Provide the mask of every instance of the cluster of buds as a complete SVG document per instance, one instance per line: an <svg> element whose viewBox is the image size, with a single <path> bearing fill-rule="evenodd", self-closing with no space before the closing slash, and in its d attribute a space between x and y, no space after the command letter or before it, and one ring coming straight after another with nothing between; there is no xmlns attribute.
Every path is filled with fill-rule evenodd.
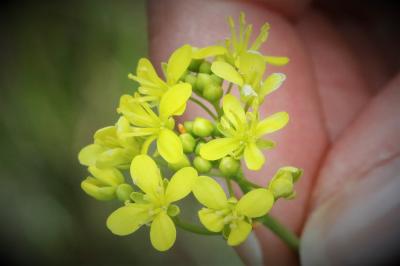
<svg viewBox="0 0 400 266"><path fill-rule="evenodd" d="M186 44L178 48L162 66L164 77L160 77L150 61L145 58L140 59L136 72L127 76L140 85L132 95L122 95L117 111L121 115L115 125L100 129L94 135L94 143L83 148L79 154L79 162L87 167L91 175L81 182L81 187L89 195L98 200L120 200L123 205L112 213L107 220L107 226L115 235L129 235L144 225L149 225L151 244L159 251L170 250L176 239L176 226L195 233L208 234L219 234L227 239L228 244L234 246L243 242L252 230L254 221L266 215L278 199L291 199L295 197L294 184L302 174L302 170L288 166L280 168L272 179L264 186L257 185L247 180L243 173L243 167L253 171L259 171L265 163L263 150L275 147L274 141L265 139L265 135L282 129L289 122L289 115L285 112L279 112L262 119L259 108L267 95L279 88L286 76L281 73L273 73L264 77L267 65L285 65L289 59L285 57L265 56L258 51L262 43L266 41L269 33L269 25L265 24L255 41L250 44L252 26L245 22L245 16L241 13L238 31L232 18L228 18L232 34L223 45L216 45L199 48ZM179 217L181 210L176 203L192 193L203 207L198 211L199 220L204 227L182 222ZM174 120L185 113L187 101L192 101L206 111L208 115L179 123ZM236 181L244 193L240 198L234 195L232 185ZM226 183L227 193L218 181L220 177ZM132 183L125 180L124 171L129 172Z"/></svg>

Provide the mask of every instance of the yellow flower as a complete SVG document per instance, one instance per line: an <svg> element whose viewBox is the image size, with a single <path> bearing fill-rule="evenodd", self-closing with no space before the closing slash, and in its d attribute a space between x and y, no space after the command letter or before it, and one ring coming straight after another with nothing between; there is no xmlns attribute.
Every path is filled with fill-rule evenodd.
<svg viewBox="0 0 400 266"><path fill-rule="evenodd" d="M168 90L170 88L177 84L182 75L184 74L190 63L192 58L192 47L189 45L183 45L183 46L174 51L170 57L166 66L165 73L166 81L162 80L158 75L153 66L149 60L145 58L140 59L137 68L136 75L129 74L129 78L138 82L140 86L138 90L140 94L147 96L147 101L158 103L162 97Z"/></svg>
<svg viewBox="0 0 400 266"><path fill-rule="evenodd" d="M116 191L119 185L124 184L124 178L121 172L114 168L108 168L100 169L92 166L87 169L93 175L88 177L83 181L81 183L81 188L89 195L98 200L113 200L116 196Z"/></svg>
<svg viewBox="0 0 400 266"><path fill-rule="evenodd" d="M247 118L243 108L237 98L228 93L223 99L223 107L224 115L221 119L219 129L225 137L212 140L201 147L200 154L204 159L211 160L217 160L228 155L230 155L238 160L243 153L247 167L252 170L259 170L265 162L264 155L260 149L270 148L274 147L274 142L260 138L266 134L274 132L282 128L287 124L289 117L286 112L279 112L272 115L263 120L259 121L258 116L253 113L247 113Z"/></svg>
<svg viewBox="0 0 400 266"><path fill-rule="evenodd" d="M129 95L123 95L120 100L120 104L117 111L123 115L133 126L125 136L145 137L146 139L142 147L142 153L146 153L150 145L153 141L157 140L157 149L161 156L169 163L177 163L182 160L183 152L182 144L179 138L173 130L175 122L172 116L181 115L185 110L187 101L192 93L190 84L184 83L179 83L170 88L163 96L158 109L159 116L152 110L147 102L143 102L140 97L133 97Z"/></svg>
<svg viewBox="0 0 400 266"><path fill-rule="evenodd" d="M267 40L269 33L270 26L267 22L263 25L259 34L251 45L249 43L252 31L252 25L246 23L245 18L245 14L241 11L239 18L239 30L236 29L234 21L232 17L228 18L231 33L231 37L226 40L225 44L228 52L225 56L225 60L232 65L236 65L238 57L244 53L250 52L254 53L259 50L260 46ZM290 60L286 57L266 56L262 56L263 60L267 63L273 65L281 66L287 64Z"/></svg>
<svg viewBox="0 0 400 266"><path fill-rule="evenodd" d="M115 126L111 126L100 129L94 134L94 144L91 144L85 147L79 152L78 157L79 160L82 165L91 166L95 166L100 168L117 167L123 169L129 168L132 158L139 153L141 144L137 138L123 136L129 129L129 123L127 119L122 116L118 121Z"/></svg>
<svg viewBox="0 0 400 266"><path fill-rule="evenodd" d="M213 73L222 78L239 86L242 99L245 102L253 98L257 99L259 104L263 103L265 96L278 89L286 78L286 76L282 73L274 73L270 75L263 81L262 80L266 68L264 60L260 54L248 52L245 52L237 57L237 69L229 63L221 61L216 61L212 64L211 69Z"/></svg>
<svg viewBox="0 0 400 266"><path fill-rule="evenodd" d="M224 236L226 236L228 245L233 246L238 245L245 241L252 229L252 218L260 217L268 213L272 207L274 202L274 198L271 192L267 189L261 188L252 190L246 194L238 201L234 198L227 199L226 195L220 185L212 178L205 176L198 176L193 185L193 192L197 200L206 207L201 209L198 213L199 218L201 222L209 231L216 232L224 231Z"/></svg>
<svg viewBox="0 0 400 266"><path fill-rule="evenodd" d="M175 225L169 214L169 210L172 206L176 206L170 204L185 197L191 192L193 180L197 177L197 173L195 169L191 167L185 167L175 173L167 185L164 185L159 169L153 160L148 155L138 155L133 159L130 170L133 181L145 194L139 202L127 204L113 212L107 219L107 226L114 234L123 236L134 232L145 224L150 224L150 236L151 242L155 249L162 251L170 249L176 240L176 230Z"/></svg>

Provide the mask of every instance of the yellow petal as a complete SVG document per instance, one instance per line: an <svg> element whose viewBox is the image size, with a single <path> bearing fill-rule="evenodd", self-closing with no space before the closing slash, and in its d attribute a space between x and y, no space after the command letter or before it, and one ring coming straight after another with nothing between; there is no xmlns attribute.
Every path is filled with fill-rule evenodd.
<svg viewBox="0 0 400 266"><path fill-rule="evenodd" d="M108 126L110 127L105 127L98 130L96 132L94 135L95 143L103 146L110 147L118 147L119 145L119 141L117 137L116 128L115 126Z"/></svg>
<svg viewBox="0 0 400 266"><path fill-rule="evenodd" d="M261 81L262 77L264 74L266 66L264 59L262 55L258 53L247 52L241 54L238 59L238 65L239 71L242 75L243 76L245 81L244 82L251 85L252 86L258 87L259 82Z"/></svg>
<svg viewBox="0 0 400 266"><path fill-rule="evenodd" d="M192 92L191 85L188 83L179 83L170 88L162 97L160 103L160 117L167 118L174 115L179 115L183 113L184 109L182 110L186 105L187 102L190 97Z"/></svg>
<svg viewBox="0 0 400 266"><path fill-rule="evenodd" d="M170 58L169 59L166 72L167 72L167 80L168 84L172 85L176 83L181 77L188 67L191 61L191 55L192 49L190 45L183 45L183 46L174 51Z"/></svg>
<svg viewBox="0 0 400 266"><path fill-rule="evenodd" d="M157 85L161 87L165 86L165 82L160 79L153 66L150 61L146 58L141 58L138 63L137 70L137 77L151 83L152 85L157 86ZM140 83L139 79L138 82Z"/></svg>
<svg viewBox="0 0 400 266"><path fill-rule="evenodd" d="M148 212L148 205L142 204L130 204L130 205L122 207L113 212L108 218L106 223L109 230L114 234L122 236L130 234L134 232L149 219Z"/></svg>
<svg viewBox="0 0 400 266"><path fill-rule="evenodd" d="M163 212L159 213L153 221L151 225L150 232L150 237L153 247L159 251L166 251L172 247L176 239L176 230L175 225L170 217L169 217L164 210Z"/></svg>
<svg viewBox="0 0 400 266"><path fill-rule="evenodd" d="M287 124L289 120L289 116L287 112L279 112L274 114L259 122L256 128L256 133L257 137L260 137L266 134L274 132L281 129L282 128Z"/></svg>
<svg viewBox="0 0 400 266"><path fill-rule="evenodd" d="M239 100L234 96L230 94L228 94L224 96L223 101L223 108L224 114L229 120L236 128L243 126L243 124L246 124L246 117L245 112Z"/></svg>
<svg viewBox="0 0 400 266"><path fill-rule="evenodd" d="M99 180L105 184L109 185L110 186L117 186L122 183L124 183L124 178L121 172L114 168L107 168L101 169L94 166L92 166L88 168L88 169L91 174Z"/></svg>
<svg viewBox="0 0 400 266"><path fill-rule="evenodd" d="M289 61L289 58L287 57L268 56L265 56L264 58L267 63L271 65L280 66L286 65Z"/></svg>
<svg viewBox="0 0 400 266"><path fill-rule="evenodd" d="M100 154L106 150L105 148L100 145L96 144L92 144L85 147L80 151L78 155L78 159L81 164L86 166L95 165L97 159Z"/></svg>
<svg viewBox="0 0 400 266"><path fill-rule="evenodd" d="M228 81L241 86L243 85L243 79L241 76L233 66L225 62L221 61L214 61L211 67L212 72L218 76Z"/></svg>
<svg viewBox="0 0 400 266"><path fill-rule="evenodd" d="M252 229L252 225L245 221L241 220L240 220L236 222L235 221L234 226L231 226L231 231L228 238L228 245L233 246L239 245L240 244L246 240Z"/></svg>
<svg viewBox="0 0 400 266"><path fill-rule="evenodd" d="M246 145L244 152L244 157L246 164L247 168L251 170L258 170L262 167L265 162L265 158L263 154L254 142L251 142Z"/></svg>
<svg viewBox="0 0 400 266"><path fill-rule="evenodd" d="M286 75L282 73L274 73L270 75L269 75L263 83L259 93L260 97L263 98L266 96L279 88L285 80L286 79Z"/></svg>
<svg viewBox="0 0 400 266"><path fill-rule="evenodd" d="M274 198L272 193L268 190L263 188L258 188L260 189L255 189L245 194L238 202L236 206L236 209L239 214L244 215L251 218L259 217L267 214L272 207L274 202Z"/></svg>
<svg viewBox="0 0 400 266"><path fill-rule="evenodd" d="M195 181L193 185L193 192L196 198L200 203L209 208L217 210L224 208L228 205L227 200L225 193L220 185L212 178L205 176L199 176Z"/></svg>
<svg viewBox="0 0 400 266"><path fill-rule="evenodd" d="M183 149L182 144L178 136L172 131L168 129L162 129L159 134L157 141L157 149L160 154L167 162L172 163L177 163L182 159L183 155Z"/></svg>
<svg viewBox="0 0 400 266"><path fill-rule="evenodd" d="M190 193L192 189L192 185L194 181L197 176L197 171L192 167L185 167L176 172L172 177L169 183L168 184L166 191L166 201L169 203L177 201L185 197Z"/></svg>
<svg viewBox="0 0 400 266"><path fill-rule="evenodd" d="M130 168L130 173L134 183L143 191L147 194L155 195L156 194L163 189L162 181L160 171L153 159L147 155L137 155L132 161Z"/></svg>
<svg viewBox="0 0 400 266"><path fill-rule="evenodd" d="M123 95L120 99L120 103L118 109L117 108L118 113L122 113L129 121L131 123L136 126L143 127L154 127L159 126L159 118L152 110L146 102L142 102L136 98L129 95Z"/></svg>
<svg viewBox="0 0 400 266"><path fill-rule="evenodd" d="M224 226L224 221L223 216L219 215L217 215L215 211L208 209L204 208L198 212L198 215L201 222L209 231L214 232L221 232Z"/></svg>
<svg viewBox="0 0 400 266"><path fill-rule="evenodd" d="M115 187L107 186L102 182L101 181L91 177L89 177L85 179L85 180L81 182L81 187L84 192L90 196L98 200L105 201L114 199L116 195L115 192L116 188Z"/></svg>
<svg viewBox="0 0 400 266"><path fill-rule="evenodd" d="M196 50L192 51L192 58L195 59L202 59L208 57L225 54L227 51L225 47L221 46L209 46Z"/></svg>
<svg viewBox="0 0 400 266"><path fill-rule="evenodd" d="M95 166L99 168L104 168L117 167L119 168L127 166L128 169L131 161L134 156L135 155L131 154L129 150L124 148L115 148L113 149L109 149L100 154L97 158Z"/></svg>
<svg viewBox="0 0 400 266"><path fill-rule="evenodd" d="M239 142L237 139L233 138L220 138L218 139L212 140L205 144L201 146L200 150L200 154L204 159L209 160L217 160L224 157L232 152L239 147Z"/></svg>

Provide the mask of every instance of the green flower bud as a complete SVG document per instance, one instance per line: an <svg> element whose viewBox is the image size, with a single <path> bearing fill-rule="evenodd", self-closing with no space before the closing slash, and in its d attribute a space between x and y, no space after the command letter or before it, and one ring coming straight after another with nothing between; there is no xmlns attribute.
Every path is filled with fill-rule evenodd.
<svg viewBox="0 0 400 266"><path fill-rule="evenodd" d="M221 86L223 82L223 79L218 76L214 74L211 74L210 77L211 81L215 84Z"/></svg>
<svg viewBox="0 0 400 266"><path fill-rule="evenodd" d="M81 182L81 186L82 190L90 196L98 200L105 201L115 199L115 187L105 185L104 183L97 179L91 177L87 177L84 181Z"/></svg>
<svg viewBox="0 0 400 266"><path fill-rule="evenodd" d="M185 167L190 166L190 162L187 157L187 156L184 155L179 162L175 163L168 163L168 167L172 170L174 171L178 171L180 169Z"/></svg>
<svg viewBox="0 0 400 266"><path fill-rule="evenodd" d="M192 88L194 88L197 80L196 76L193 74L190 73L186 75L184 79L184 82L191 84Z"/></svg>
<svg viewBox="0 0 400 266"><path fill-rule="evenodd" d="M275 199L281 198L290 199L294 198L295 194L294 189L294 183L299 179L303 172L303 170L298 168L292 167L281 167L277 172L270 182L268 187L274 195Z"/></svg>
<svg viewBox="0 0 400 266"><path fill-rule="evenodd" d="M211 170L212 166L212 164L210 161L206 160L199 156L196 156L193 161L193 164L195 168L199 173L203 174L207 173Z"/></svg>
<svg viewBox="0 0 400 266"><path fill-rule="evenodd" d="M209 74L199 73L197 76L197 78L194 89L195 91L200 92L204 89L206 85L212 82Z"/></svg>
<svg viewBox="0 0 400 266"><path fill-rule="evenodd" d="M201 63L199 67L199 73L204 73L209 74L213 73L211 71L211 63L210 63L206 61L205 61Z"/></svg>
<svg viewBox="0 0 400 266"><path fill-rule="evenodd" d="M119 200L123 202L130 199L130 195L133 191L133 187L128 184L124 183L124 184L119 185L116 190L116 195Z"/></svg>
<svg viewBox="0 0 400 266"><path fill-rule="evenodd" d="M181 134L179 137L182 143L183 149L183 150L185 153L189 153L193 152L196 145L196 142L192 135L189 133L183 133L185 134Z"/></svg>
<svg viewBox="0 0 400 266"><path fill-rule="evenodd" d="M195 154L199 156L200 155L200 151L201 147L206 143L203 141L199 141L197 145L196 146L195 150Z"/></svg>
<svg viewBox="0 0 400 266"><path fill-rule="evenodd" d="M180 208L176 205L172 204L170 205L169 205L167 210L167 214L172 217L177 216L180 212Z"/></svg>
<svg viewBox="0 0 400 266"><path fill-rule="evenodd" d="M186 131L186 132L191 133L192 133L193 127L193 121L185 121L184 123L184 127Z"/></svg>
<svg viewBox="0 0 400 266"><path fill-rule="evenodd" d="M237 174L240 168L240 162L229 156L222 158L219 164L219 169L223 175L228 177L233 176Z"/></svg>
<svg viewBox="0 0 400 266"><path fill-rule="evenodd" d="M217 101L221 98L223 94L223 90L222 87L213 83L208 83L204 88L202 93L204 98L211 102L213 102Z"/></svg>
<svg viewBox="0 0 400 266"><path fill-rule="evenodd" d="M269 188L273 194L275 198L279 198L283 197L286 198L291 196L293 192L293 183L288 180L282 179L277 179L270 183L270 184Z"/></svg>
<svg viewBox="0 0 400 266"><path fill-rule="evenodd" d="M199 72L199 68L201 64L202 64L204 60L202 59L192 59L192 60L188 68L188 70L189 70L193 72Z"/></svg>
<svg viewBox="0 0 400 266"><path fill-rule="evenodd" d="M211 135L214 130L214 126L209 120L199 117L198 117L194 120L193 129L193 133L197 136L202 137L206 137Z"/></svg>

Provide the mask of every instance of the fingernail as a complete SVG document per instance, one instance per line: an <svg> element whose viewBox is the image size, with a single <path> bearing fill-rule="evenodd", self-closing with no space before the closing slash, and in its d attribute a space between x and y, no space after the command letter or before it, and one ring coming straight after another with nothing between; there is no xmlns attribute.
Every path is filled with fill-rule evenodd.
<svg viewBox="0 0 400 266"><path fill-rule="evenodd" d="M399 260L400 218L400 158L395 158L390 161L376 168L360 179L343 184L343 190L316 209L312 214L306 225L302 235L300 252L302 265L378 265Z"/></svg>

